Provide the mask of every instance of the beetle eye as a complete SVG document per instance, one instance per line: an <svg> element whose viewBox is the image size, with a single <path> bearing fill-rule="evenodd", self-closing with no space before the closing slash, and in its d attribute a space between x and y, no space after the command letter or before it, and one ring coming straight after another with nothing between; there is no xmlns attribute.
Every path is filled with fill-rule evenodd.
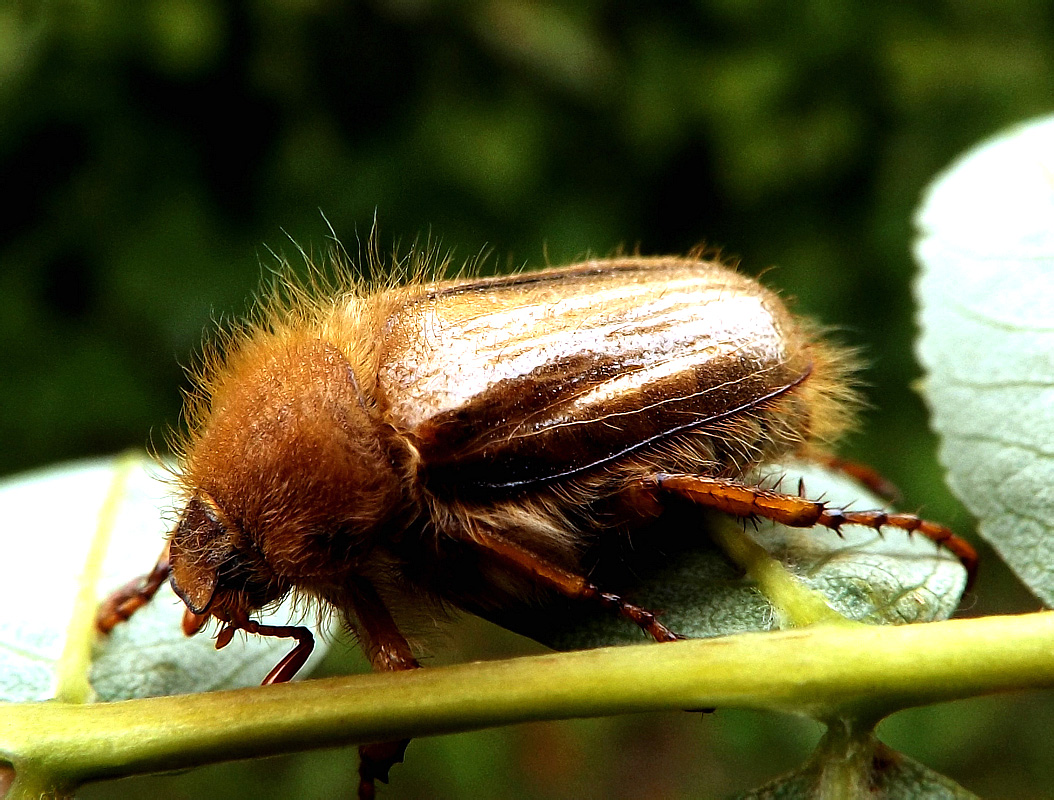
<svg viewBox="0 0 1054 800"><path fill-rule="evenodd" d="M200 615L205 613L212 602L218 586L218 570L231 556L231 546L227 529L221 520L218 508L212 498L199 492L190 499L182 515L170 543L171 584L175 592L193 613Z"/></svg>

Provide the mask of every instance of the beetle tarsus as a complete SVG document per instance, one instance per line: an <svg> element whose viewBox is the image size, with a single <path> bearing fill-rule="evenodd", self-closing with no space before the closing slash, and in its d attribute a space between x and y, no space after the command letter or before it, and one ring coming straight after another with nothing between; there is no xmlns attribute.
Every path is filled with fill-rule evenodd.
<svg viewBox="0 0 1054 800"><path fill-rule="evenodd" d="M400 740L368 744L359 747L359 774L360 778L358 792L359 800L371 800L376 796L375 782L378 780L384 783L388 783L390 769L396 764L403 762L406 749L411 739Z"/></svg>

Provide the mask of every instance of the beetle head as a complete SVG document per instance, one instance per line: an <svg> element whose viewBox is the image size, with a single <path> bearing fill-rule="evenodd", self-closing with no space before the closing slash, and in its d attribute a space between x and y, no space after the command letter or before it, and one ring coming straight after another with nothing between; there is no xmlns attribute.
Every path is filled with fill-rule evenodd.
<svg viewBox="0 0 1054 800"><path fill-rule="evenodd" d="M345 356L336 348L317 339L273 342L261 344L236 353L202 389L207 395L202 416L192 420L192 431L185 448L182 477L188 500L170 543L171 583L193 615L209 614L231 622L280 599L293 588L314 596L328 596L358 570L377 542L382 527L400 503L401 485Z"/></svg>
<svg viewBox="0 0 1054 800"><path fill-rule="evenodd" d="M213 498L205 492L198 492L187 503L170 543L171 584L175 592L183 601L191 613L200 617L211 613L223 620L263 607L283 594L285 590L271 578L263 560L246 557L243 536L227 519Z"/></svg>

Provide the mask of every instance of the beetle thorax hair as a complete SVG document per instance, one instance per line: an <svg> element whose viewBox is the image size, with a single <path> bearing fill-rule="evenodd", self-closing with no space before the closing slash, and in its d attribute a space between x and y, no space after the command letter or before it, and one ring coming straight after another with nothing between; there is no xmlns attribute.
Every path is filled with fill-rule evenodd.
<svg viewBox="0 0 1054 800"><path fill-rule="evenodd" d="M190 491L207 491L242 540L240 549L265 561L282 579L295 583L308 576L315 582L339 581L350 565L373 547L372 536L400 504L399 481L364 405L350 365L337 347L315 336L276 336L238 352L211 388L211 413L187 444L183 480Z"/></svg>

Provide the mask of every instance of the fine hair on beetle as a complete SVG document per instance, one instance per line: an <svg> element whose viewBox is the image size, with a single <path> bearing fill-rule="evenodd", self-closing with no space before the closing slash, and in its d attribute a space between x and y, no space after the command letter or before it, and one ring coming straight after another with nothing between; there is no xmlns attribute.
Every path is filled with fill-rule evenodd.
<svg viewBox="0 0 1054 800"><path fill-rule="evenodd" d="M920 533L957 555L972 578L977 555L948 529L910 514L847 510L756 484L755 468L789 455L824 461L828 446L851 424L857 404L851 351L830 343L760 282L699 254L662 257L624 255L505 276L440 278L448 263L427 246L395 261L401 280L365 281L340 257L299 281L284 267L248 320L215 337L194 369L185 407L185 429L174 442L183 510L162 557L145 582L132 582L106 601L97 617L104 632L129 616L167 579L186 606L184 631L194 634L211 618L218 620L217 647L225 646L237 630L294 639L297 644L264 681L270 683L292 679L311 653L312 637L305 627L262 625L251 616L292 594L337 612L358 638L374 669L399 670L418 667L413 637L448 606L484 615L554 597L593 605L625 618L658 642L679 638L655 614L590 581L592 554L618 540L646 549L656 519L668 511L710 511L806 528L855 524ZM360 796L368 797L403 753L404 741L362 747ZM372 236L365 261L369 273L383 272Z"/></svg>
<svg viewBox="0 0 1054 800"><path fill-rule="evenodd" d="M218 407L234 406L234 413L249 417L252 398L241 392L239 376L267 363L279 368L284 363L287 382L281 389L295 407L297 397L307 401L298 407L306 422L318 408L310 400L317 394L316 374L299 362L298 342L315 338L324 343L348 334L335 321L340 304L395 290L427 285L445 279L468 279L479 273L486 254L480 254L457 267L434 241L416 242L402 253L397 246L385 257L380 253L375 229L353 258L336 237L321 257L308 252L294 242L301 259L301 270L283 255L270 251L278 266L269 268L246 316L218 320L187 368L189 388L183 390L182 426L168 429L165 443L177 466L170 473L178 507L185 508L200 487L214 480L233 489L259 487L262 493L272 492L265 470L290 454L267 450L272 441L263 436L251 453L259 467L224 482L222 451L217 461L206 460L201 473L193 474L187 469L200 437ZM383 512L387 496L366 466L379 455L369 441L361 442L365 449L346 454L326 447L334 420L321 413L314 418L315 448L310 455L314 466L331 469L342 478L366 489L360 496L362 518L372 519ZM290 596L301 617L314 616L321 624L340 610L324 597L307 590L308 584L292 583L269 574L260 588L264 596L274 598L260 609L271 610ZM437 634L436 619L449 617L450 607L437 596L416 594L414 601L394 610L415 646ZM301 578L324 578L352 552L319 552L320 558L310 559L311 541L282 540L288 560L303 563ZM326 531L328 525L344 526L337 497L329 490L310 495L318 511L318 531ZM347 371L349 383L362 410L375 410L359 385L355 371ZM342 341L359 359L370 341ZM393 566L377 564L380 581L396 580ZM246 592L235 604L255 602L255 595ZM260 526L271 531L275 521L264 515ZM229 554L232 572L238 570L236 550ZM341 621L355 635L361 634L346 618ZM291 460L298 469L303 452ZM356 445L352 439L338 436L342 443ZM204 552L208 542L196 543Z"/></svg>
<svg viewBox="0 0 1054 800"><path fill-rule="evenodd" d="M226 555L230 580L246 582L227 602L232 606L256 609L279 602L290 592L319 602L322 613L334 607L325 595L347 578L351 563L368 573L395 618L427 619L460 594L426 580L435 563L402 564L383 548L393 531L401 539L410 525L429 499L415 471L413 446L387 451L375 435L347 435L356 422L382 413L372 368L381 320L413 294L426 291L451 265L433 246L412 249L385 269L371 239L365 255L370 281L337 249L320 265L305 255L306 273L300 278L286 262L274 275L247 319L219 329L191 371L191 390L186 395L185 428L170 440L180 466L177 478L185 503L202 490L231 499L251 517L236 528L258 530L265 541L249 540L249 553L286 566L282 574L252 569L238 558L240 540ZM824 340L814 325L798 318L796 330L782 330L788 350L807 357L811 367L797 386L769 403L763 419L751 414L733 415L702 431L693 427L628 459L611 459L570 482L549 479L523 492L512 486L487 488L498 499L481 506L471 494L429 509L437 527L480 525L496 531L516 530L532 550L572 569L595 535L599 520L614 516L604 502L632 477L647 472L699 471L715 477L736 478L778 456L829 446L852 424L859 400L852 386L853 354ZM748 292L779 302L756 282L745 277L718 289L714 301ZM627 256L593 261L598 265L647 266L669 260ZM188 563L205 558L211 541L189 541L182 550ZM420 558L443 558L440 542L421 539ZM295 442L278 434L294 414L297 419ZM472 281L477 264L471 261L454 281ZM526 581L513 594L531 598L537 587ZM261 410L271 412L275 427L267 433ZM696 263L699 250L682 261ZM200 445L206 432L211 437L207 448ZM341 386L329 385L335 373Z"/></svg>

